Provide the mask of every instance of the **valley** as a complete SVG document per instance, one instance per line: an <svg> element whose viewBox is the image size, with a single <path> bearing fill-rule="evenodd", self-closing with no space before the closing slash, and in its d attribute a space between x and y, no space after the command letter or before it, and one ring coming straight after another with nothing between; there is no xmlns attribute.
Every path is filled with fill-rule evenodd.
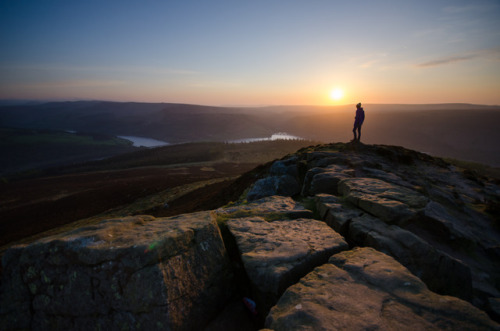
<svg viewBox="0 0 500 331"><path fill-rule="evenodd" d="M79 101L5 106L0 106L0 127L36 130L69 130L96 135L115 136L129 136L149 138L173 144L196 142L222 142L264 137L269 137L278 132L285 132L290 135L321 142L345 142L351 140L355 106L351 105L333 106L279 106L257 107L222 107L167 103L106 102L102 101ZM370 144L382 144L402 146L440 157L448 157L487 164L491 166L500 166L500 130L500 106L492 106L468 104L364 104L366 118L362 131L362 142Z"/></svg>

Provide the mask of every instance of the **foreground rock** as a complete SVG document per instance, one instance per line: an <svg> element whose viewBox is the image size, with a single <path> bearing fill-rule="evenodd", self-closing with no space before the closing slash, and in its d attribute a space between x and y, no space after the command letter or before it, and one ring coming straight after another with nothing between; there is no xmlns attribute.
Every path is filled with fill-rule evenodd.
<svg viewBox="0 0 500 331"><path fill-rule="evenodd" d="M491 316L499 319L498 301L500 297L500 201L500 186L498 182L481 176L473 171L461 169L438 158L399 147L357 144L330 144L304 149L280 162L287 164L286 169L297 169L295 180L302 185L301 194L315 199L319 216L330 226L341 234L352 246L369 246L392 256L423 280L430 289L439 293L460 297L487 311ZM270 172L262 180L276 175ZM293 176L294 172L290 171L286 175Z"/></svg>
<svg viewBox="0 0 500 331"><path fill-rule="evenodd" d="M308 148L262 169L244 201L214 211L163 218L140 216L105 221L100 224L9 249L3 256L3 279L0 285L0 329L67 329L256 330L262 327L270 309L278 302L269 315L266 326L280 330L307 329L499 329L485 314L500 322L500 183L455 167L439 159L397 147L356 144L333 144Z"/></svg>
<svg viewBox="0 0 500 331"><path fill-rule="evenodd" d="M438 295L428 290L424 283L391 257L370 248L357 248L333 256L328 263L319 267L288 289L267 317L265 326L276 331L283 330L403 330L410 328L414 330L491 330L500 329L499 325L489 319L487 315L469 303L453 297Z"/></svg>
<svg viewBox="0 0 500 331"><path fill-rule="evenodd" d="M262 307L266 310L278 299L285 289L296 282L315 267L326 262L331 255L348 248L347 244L341 236L330 228L323 222L311 219L283 220L277 220L269 223L260 217L248 217L246 218L232 219L227 222L227 226L236 240L245 269L252 285L255 289L254 294Z"/></svg>
<svg viewBox="0 0 500 331"><path fill-rule="evenodd" d="M219 311L233 290L229 263L219 229L210 211L162 219L156 219L150 216L141 216L105 221L98 225L81 229L55 237L46 238L28 246L21 246L10 249L3 258L3 280L1 290L0 319L3 330L14 329L64 330L93 329L157 329L190 330L202 328Z"/></svg>

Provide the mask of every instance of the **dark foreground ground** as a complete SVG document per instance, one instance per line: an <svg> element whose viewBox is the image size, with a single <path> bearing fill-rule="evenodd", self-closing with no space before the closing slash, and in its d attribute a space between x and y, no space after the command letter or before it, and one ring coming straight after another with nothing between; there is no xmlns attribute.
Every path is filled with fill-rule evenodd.
<svg viewBox="0 0 500 331"><path fill-rule="evenodd" d="M208 143L195 143L172 145L156 148L148 148L96 161L44 169L37 169L35 176L14 176L10 178L0 178L0 254L9 246L21 240L28 242L33 239L28 237L77 221L105 213L109 217L110 211L120 208L128 208L119 217L141 213L156 216L169 216L196 211L217 208L231 201L237 200L252 179L251 173L235 180L239 176L258 166L293 152L312 143L304 140L279 140L244 144ZM137 203L138 199L147 199L154 196L155 204ZM164 207L165 195L168 195L168 209ZM170 196L168 191L180 191Z"/></svg>
<svg viewBox="0 0 500 331"><path fill-rule="evenodd" d="M99 214L121 206L131 204L138 199L156 194L165 190L188 184L219 178L232 178L199 188L170 202L168 208L151 209L146 212L155 216L170 216L183 213L216 208L230 201L235 200L249 184L233 178L254 168L257 164L241 163L220 163L208 166L204 165L192 165L169 168L152 167L113 171L85 173L19 181L0 185L0 246L5 246L24 238L79 220Z"/></svg>

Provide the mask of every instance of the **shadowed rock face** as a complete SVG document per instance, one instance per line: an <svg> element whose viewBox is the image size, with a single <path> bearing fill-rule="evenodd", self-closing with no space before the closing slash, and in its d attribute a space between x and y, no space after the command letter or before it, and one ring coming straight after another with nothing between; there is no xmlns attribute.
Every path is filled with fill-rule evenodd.
<svg viewBox="0 0 500 331"><path fill-rule="evenodd" d="M55 237L48 237L32 245L12 248L4 257L4 280L2 284L1 307L2 329L33 328L51 330L97 328L116 329L126 328L139 329L162 329L191 330L206 324L222 306L230 295L232 279L226 252L216 222L209 212L204 212L163 219L156 219L150 216L140 216L105 221L98 225L80 229Z"/></svg>
<svg viewBox="0 0 500 331"><path fill-rule="evenodd" d="M490 317L499 319L500 277L499 221L495 209L500 199L500 186L485 178L475 177L438 159L398 147L335 144L307 148L270 165L248 191L248 201L211 211L166 218L139 216L104 221L97 225L46 238L29 245L13 247L3 255L3 278L0 287L0 324L2 329L116 329L219 330L223 329L256 330L265 326L275 330L340 329L352 330L371 329L500 329ZM244 296L250 311L242 304Z"/></svg>
<svg viewBox="0 0 500 331"><path fill-rule="evenodd" d="M461 261L453 257L434 247L418 236L411 232L394 225L388 225L376 218L365 214L365 215L351 219L348 230L349 236L353 242L359 245L372 247L380 251L391 255L403 264L411 271L425 282L430 288L440 293L452 294L466 300L471 300L473 296L472 285L472 277L470 268Z"/></svg>

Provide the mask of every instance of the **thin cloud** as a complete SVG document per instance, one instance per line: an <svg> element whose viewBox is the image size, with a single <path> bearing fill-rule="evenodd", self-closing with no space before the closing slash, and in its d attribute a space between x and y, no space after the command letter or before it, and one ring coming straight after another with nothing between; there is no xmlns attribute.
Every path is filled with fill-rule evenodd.
<svg viewBox="0 0 500 331"><path fill-rule="evenodd" d="M450 56L443 58L430 61L418 64L415 66L422 68L439 66L459 62L471 60L477 58L483 58L491 60L496 61L500 60L500 47L496 47L492 48L479 50L473 53L470 53L466 55L460 55Z"/></svg>
<svg viewBox="0 0 500 331"><path fill-rule="evenodd" d="M0 65L0 69L5 70L18 70L31 71L35 70L40 71L54 71L52 72L61 71L86 72L103 72L114 73L119 72L137 74L148 74L171 75L197 75L201 72L191 70L149 66L78 66L56 65L50 64L44 65L40 64L30 65L24 65Z"/></svg>
<svg viewBox="0 0 500 331"><path fill-rule="evenodd" d="M360 68L364 68L364 69L372 67L374 65L380 61L377 60L370 60L372 61L368 61L360 65Z"/></svg>
<svg viewBox="0 0 500 331"><path fill-rule="evenodd" d="M475 58L479 56L475 54L474 55L460 56L452 56L444 58L417 64L417 67L431 67L443 65L470 60Z"/></svg>
<svg viewBox="0 0 500 331"><path fill-rule="evenodd" d="M495 4L484 4L482 5L478 5L456 6L450 6L443 8L443 12L447 14L458 14L476 12L487 12L496 9L498 6Z"/></svg>
<svg viewBox="0 0 500 331"><path fill-rule="evenodd" d="M81 88L96 87L101 88L121 86L127 85L127 83L123 81L111 80L72 80L68 81L44 82L39 83L29 84L24 84L10 85L13 87L20 89L54 89L77 88Z"/></svg>
<svg viewBox="0 0 500 331"><path fill-rule="evenodd" d="M367 54L360 56L354 56L349 58L349 62L354 64L355 65L359 68L366 69L379 69L381 63L384 63L384 61L389 55L388 53L380 52L376 53L373 53Z"/></svg>
<svg viewBox="0 0 500 331"><path fill-rule="evenodd" d="M120 67L112 69L112 70L128 72L139 73L150 74L173 75L197 75L201 73L192 70L178 69L158 67L137 67L131 66L133 67Z"/></svg>

